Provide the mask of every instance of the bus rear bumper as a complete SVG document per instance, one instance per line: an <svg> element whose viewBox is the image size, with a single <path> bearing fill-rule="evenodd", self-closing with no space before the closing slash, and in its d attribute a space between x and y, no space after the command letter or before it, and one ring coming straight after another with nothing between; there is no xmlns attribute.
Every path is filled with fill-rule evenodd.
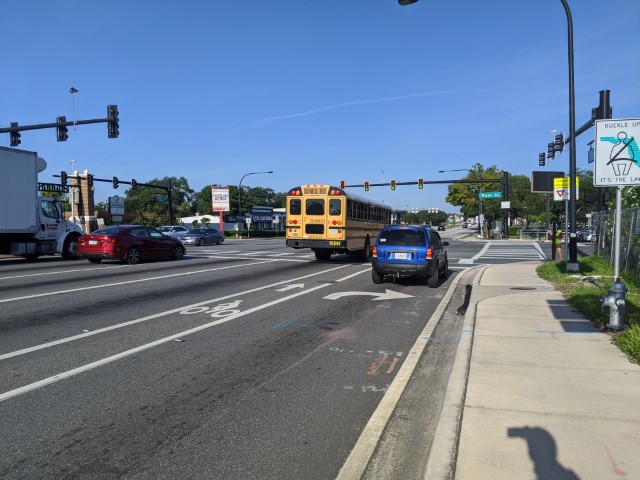
<svg viewBox="0 0 640 480"><path fill-rule="evenodd" d="M288 247L297 248L326 249L329 250L338 250L346 248L346 241L315 240L295 239L287 239L286 244Z"/></svg>

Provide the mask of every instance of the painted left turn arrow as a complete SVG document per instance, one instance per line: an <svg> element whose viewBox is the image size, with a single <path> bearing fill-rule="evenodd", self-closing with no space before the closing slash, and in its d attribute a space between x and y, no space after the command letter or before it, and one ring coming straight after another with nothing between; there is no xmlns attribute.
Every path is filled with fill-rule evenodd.
<svg viewBox="0 0 640 480"><path fill-rule="evenodd" d="M336 300L336 299L347 296L362 296L360 295L378 297L373 299L375 301L395 299L406 298L412 297L414 296L401 293L386 289L385 293L373 292L359 292L355 291L349 292L340 292L334 293L324 297L324 299Z"/></svg>

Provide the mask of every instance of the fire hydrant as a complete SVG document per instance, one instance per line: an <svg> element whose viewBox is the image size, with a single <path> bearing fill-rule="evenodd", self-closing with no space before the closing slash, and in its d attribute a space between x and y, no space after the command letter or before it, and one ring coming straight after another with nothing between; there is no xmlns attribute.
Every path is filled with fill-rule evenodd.
<svg viewBox="0 0 640 480"><path fill-rule="evenodd" d="M622 283L618 277L611 286L609 290L609 294L601 297L602 305L603 307L608 306L610 319L607 327L617 330L622 330L624 327L625 295L628 291L623 283Z"/></svg>

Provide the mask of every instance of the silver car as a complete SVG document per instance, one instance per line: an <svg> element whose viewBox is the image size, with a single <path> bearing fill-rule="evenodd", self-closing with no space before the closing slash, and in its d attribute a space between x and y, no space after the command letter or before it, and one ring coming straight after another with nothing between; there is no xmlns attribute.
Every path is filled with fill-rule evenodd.
<svg viewBox="0 0 640 480"><path fill-rule="evenodd" d="M223 243L224 239L224 234L213 228L195 228L187 233L180 236L180 240L186 245L210 245L214 244L219 245Z"/></svg>
<svg viewBox="0 0 640 480"><path fill-rule="evenodd" d="M180 237L190 231L187 227L179 225L174 226L163 226L156 228L161 232L166 235L176 238L180 239Z"/></svg>

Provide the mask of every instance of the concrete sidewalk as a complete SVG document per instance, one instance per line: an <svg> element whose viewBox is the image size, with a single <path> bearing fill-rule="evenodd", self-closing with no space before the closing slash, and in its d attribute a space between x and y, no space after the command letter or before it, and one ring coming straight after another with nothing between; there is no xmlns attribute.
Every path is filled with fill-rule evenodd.
<svg viewBox="0 0 640 480"><path fill-rule="evenodd" d="M551 284L539 278L535 270L539 262L488 266L476 276L463 329L463 334L428 462L425 479L455 478L459 480L544 479L640 479L640 366L630 363L611 341L610 335L601 332L569 304Z"/></svg>

